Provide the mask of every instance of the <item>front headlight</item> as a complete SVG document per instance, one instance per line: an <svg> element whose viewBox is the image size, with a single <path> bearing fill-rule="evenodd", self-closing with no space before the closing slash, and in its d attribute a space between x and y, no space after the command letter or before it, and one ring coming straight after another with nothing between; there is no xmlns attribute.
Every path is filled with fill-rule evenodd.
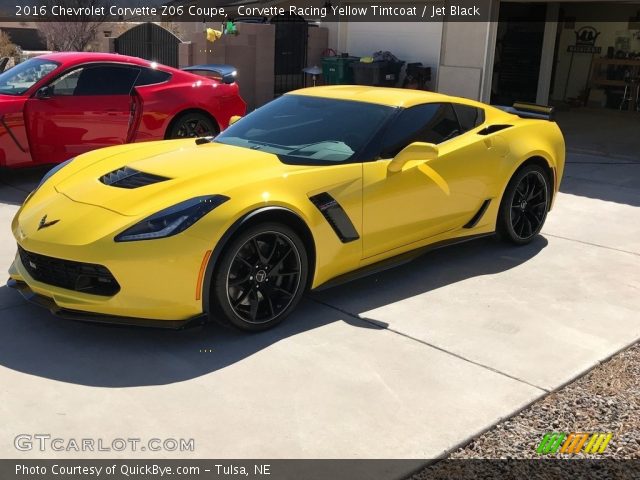
<svg viewBox="0 0 640 480"><path fill-rule="evenodd" d="M148 217L114 237L115 242L120 242L144 240L163 238L175 235L187 229L205 215L228 200L230 198L223 195L208 195L193 198L170 207Z"/></svg>

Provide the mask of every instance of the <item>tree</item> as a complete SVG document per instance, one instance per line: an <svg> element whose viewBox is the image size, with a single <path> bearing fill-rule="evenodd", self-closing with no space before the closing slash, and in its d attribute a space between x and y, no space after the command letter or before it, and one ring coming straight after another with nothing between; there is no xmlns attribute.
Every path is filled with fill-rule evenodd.
<svg viewBox="0 0 640 480"><path fill-rule="evenodd" d="M10 36L5 32L0 30L0 57L13 57L19 54L19 47L12 42Z"/></svg>
<svg viewBox="0 0 640 480"><path fill-rule="evenodd" d="M74 17L74 22L43 22L38 25L40 34L46 42L49 49L55 51L84 51L96 38L99 28L104 22L104 17L97 18L96 16L91 16L82 14ZM104 6L103 0L46 0L43 4L47 5L50 9L54 4L66 8L70 7L74 8L83 7L99 7Z"/></svg>

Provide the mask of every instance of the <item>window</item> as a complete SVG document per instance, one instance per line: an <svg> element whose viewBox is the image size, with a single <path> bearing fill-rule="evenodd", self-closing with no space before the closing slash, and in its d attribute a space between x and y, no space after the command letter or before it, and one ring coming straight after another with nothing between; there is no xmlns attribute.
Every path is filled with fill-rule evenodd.
<svg viewBox="0 0 640 480"><path fill-rule="evenodd" d="M225 130L215 138L215 142L238 146L276 154L282 162L302 164L324 164L356 160L355 155L365 148L381 127L395 112L394 108L376 104L292 94L287 94L259 108Z"/></svg>
<svg viewBox="0 0 640 480"><path fill-rule="evenodd" d="M52 83L53 91L54 95L89 96L96 95L129 95L141 69L124 66L114 65L97 65L79 68L68 73Z"/></svg>
<svg viewBox="0 0 640 480"><path fill-rule="evenodd" d="M462 132L468 131L480 125L484 122L485 117L483 109L468 106L460 104L453 104L453 107L457 116Z"/></svg>
<svg viewBox="0 0 640 480"><path fill-rule="evenodd" d="M161 83L168 80L171 76L171 74L163 71L150 68L142 68L139 76L134 86L141 86L150 85L154 84Z"/></svg>
<svg viewBox="0 0 640 480"><path fill-rule="evenodd" d="M51 61L34 58L19 64L0 74L0 94L9 95L20 95L24 93L36 83L57 68L59 63Z"/></svg>
<svg viewBox="0 0 640 480"><path fill-rule="evenodd" d="M51 94L58 96L69 95L73 95L77 84L79 76L83 69L76 69L64 75L58 79L53 82L51 86L53 90Z"/></svg>
<svg viewBox="0 0 640 480"><path fill-rule="evenodd" d="M412 107L402 111L397 118L392 121L384 136L381 158L392 158L410 143L417 142L424 142L437 144L443 142L460 134L460 128L451 104L445 103L433 103Z"/></svg>

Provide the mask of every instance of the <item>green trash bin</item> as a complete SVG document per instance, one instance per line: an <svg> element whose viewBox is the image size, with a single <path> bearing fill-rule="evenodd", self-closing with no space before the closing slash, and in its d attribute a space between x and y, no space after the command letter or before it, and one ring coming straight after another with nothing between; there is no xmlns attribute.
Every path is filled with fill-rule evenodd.
<svg viewBox="0 0 640 480"><path fill-rule="evenodd" d="M353 84L353 71L349 66L351 63L359 61L359 57L348 56L344 57L340 56L322 57L322 65L324 84Z"/></svg>

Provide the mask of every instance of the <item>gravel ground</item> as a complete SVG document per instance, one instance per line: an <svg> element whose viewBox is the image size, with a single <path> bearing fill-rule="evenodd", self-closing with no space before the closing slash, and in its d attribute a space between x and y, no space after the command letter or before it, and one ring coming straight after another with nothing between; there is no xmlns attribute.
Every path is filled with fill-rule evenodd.
<svg viewBox="0 0 640 480"><path fill-rule="evenodd" d="M582 377L558 391L550 394L530 406L515 416L500 423L465 446L451 453L446 459L541 459L535 451L545 433L552 431L561 432L612 432L613 436L606 451L602 454L567 454L547 455L543 458L602 459L640 459L640 342L636 344L598 366ZM447 464L448 476L453 468L469 469L469 462L441 462L414 475L411 480L440 478L433 473ZM619 467L623 469L631 463L637 466L639 462L616 462L609 462L610 467ZM579 464L583 462L563 462L563 467L572 464ZM526 468L527 462L521 462L520 466Z"/></svg>
<svg viewBox="0 0 640 480"><path fill-rule="evenodd" d="M613 432L613 438L604 454L579 454L583 458L629 458L640 459L640 342L620 353L562 389L548 395L524 410L519 414L503 422L450 455L451 459L488 458L540 458L535 451L545 433L550 431L569 432ZM557 457L575 458L575 455L562 454Z"/></svg>

